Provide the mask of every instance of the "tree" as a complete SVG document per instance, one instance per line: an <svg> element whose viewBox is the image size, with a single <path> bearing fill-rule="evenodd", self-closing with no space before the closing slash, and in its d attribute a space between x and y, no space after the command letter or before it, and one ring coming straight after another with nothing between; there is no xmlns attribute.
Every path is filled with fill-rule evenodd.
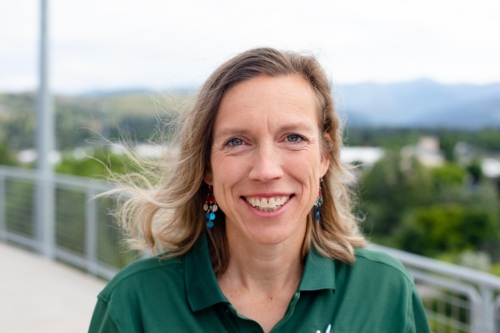
<svg viewBox="0 0 500 333"><path fill-rule="evenodd" d="M124 173L137 171L137 166L125 155L114 154L104 149L101 149L96 151L92 154L82 159L71 157L64 157L62 161L57 165L55 169L57 173L67 174L84 177L97 178L105 179L111 172L115 174L124 174Z"/></svg>
<svg viewBox="0 0 500 333"><path fill-rule="evenodd" d="M15 166L18 164L14 157L13 158L12 153L9 148L5 142L0 142L0 165L4 165Z"/></svg>
<svg viewBox="0 0 500 333"><path fill-rule="evenodd" d="M415 159L410 159L403 164L400 157L396 152L388 152L385 157L376 163L371 170L364 174L360 182L360 195L361 203L360 210L364 212L365 216L365 221L363 225L365 233L375 236L380 236L384 237L390 235L400 226L402 217L407 210L415 206L419 206L428 202L432 193L432 177L429 171L424 167Z"/></svg>

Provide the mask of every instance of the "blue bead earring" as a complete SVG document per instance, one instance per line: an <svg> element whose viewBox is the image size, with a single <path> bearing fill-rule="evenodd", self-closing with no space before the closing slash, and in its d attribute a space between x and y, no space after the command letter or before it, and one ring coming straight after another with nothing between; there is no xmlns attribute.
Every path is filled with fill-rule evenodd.
<svg viewBox="0 0 500 333"><path fill-rule="evenodd" d="M218 208L213 192L213 188L209 184L208 189L208 191L205 204L204 204L203 208L206 213L205 216L207 220L206 222L206 226L210 229L214 227L214 221L216 217L215 213L218 209Z"/></svg>
<svg viewBox="0 0 500 333"><path fill-rule="evenodd" d="M323 197L322 193L321 182L324 180L322 179L321 178L320 183L318 195L316 199L314 204L315 218L315 219L318 223L320 219L320 210L323 203Z"/></svg>

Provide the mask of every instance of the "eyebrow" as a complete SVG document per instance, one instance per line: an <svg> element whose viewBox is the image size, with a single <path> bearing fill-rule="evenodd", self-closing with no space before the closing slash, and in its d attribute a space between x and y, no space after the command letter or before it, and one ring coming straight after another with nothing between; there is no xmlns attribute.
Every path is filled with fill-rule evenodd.
<svg viewBox="0 0 500 333"><path fill-rule="evenodd" d="M252 133L247 127L228 127L220 130L216 132L214 130L214 138L221 137L236 135L247 135ZM279 127L279 132L296 132L296 131L300 132L305 131L308 133L314 132L314 127L308 126L301 122L296 122L288 124Z"/></svg>

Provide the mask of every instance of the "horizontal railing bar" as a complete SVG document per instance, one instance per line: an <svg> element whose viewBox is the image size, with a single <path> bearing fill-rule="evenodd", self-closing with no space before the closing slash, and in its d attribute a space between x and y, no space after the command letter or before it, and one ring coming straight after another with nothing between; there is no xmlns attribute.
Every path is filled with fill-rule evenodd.
<svg viewBox="0 0 500 333"><path fill-rule="evenodd" d="M2 232L2 239L6 239L8 243L9 242L15 243L24 247L28 248L34 252L38 252L40 246L39 242L26 236L11 232L5 230L3 231Z"/></svg>
<svg viewBox="0 0 500 333"><path fill-rule="evenodd" d="M0 175L2 175L14 178L19 178L31 180L35 180L36 179L36 175L34 170L30 170L26 169L16 168L5 166L0 166Z"/></svg>
<svg viewBox="0 0 500 333"><path fill-rule="evenodd" d="M444 289L459 292L463 294L467 295L474 305L480 304L481 298L477 290L470 285L461 282L455 281L441 277L436 276L422 273L423 272L413 271L410 270L415 279L435 285Z"/></svg>
<svg viewBox="0 0 500 333"><path fill-rule="evenodd" d="M66 186L85 188L85 189L90 187L97 189L101 191L105 191L113 188L112 184L102 181L95 180L90 178L76 177L61 174L57 174L57 176L54 180L57 185Z"/></svg>
<svg viewBox="0 0 500 333"><path fill-rule="evenodd" d="M55 174L53 181L56 184L60 186L77 187L86 189L90 187L97 189L100 191L105 191L113 188L113 185L110 183L89 178L79 177L62 174ZM35 180L39 177L35 170L27 169L22 169L3 166L0 166L0 175L2 175L13 178L18 178L22 179Z"/></svg>
<svg viewBox="0 0 500 333"><path fill-rule="evenodd" d="M448 275L456 279L465 280L500 291L500 277L484 272L465 267L452 264L426 257L387 247L379 245L371 244L370 248L388 253L406 265L435 273Z"/></svg>
<svg viewBox="0 0 500 333"><path fill-rule="evenodd" d="M55 255L57 259L84 270L88 267L88 261L84 258L78 255L62 249L58 247L55 251ZM118 270L111 268L104 264L100 262L96 262L96 266L92 268L95 270L95 275L100 276L104 278L109 280L116 274Z"/></svg>
<svg viewBox="0 0 500 333"><path fill-rule="evenodd" d="M65 250L59 249L61 248L56 248L54 252L56 258L67 263L79 268L84 269L86 268L86 261L83 257Z"/></svg>

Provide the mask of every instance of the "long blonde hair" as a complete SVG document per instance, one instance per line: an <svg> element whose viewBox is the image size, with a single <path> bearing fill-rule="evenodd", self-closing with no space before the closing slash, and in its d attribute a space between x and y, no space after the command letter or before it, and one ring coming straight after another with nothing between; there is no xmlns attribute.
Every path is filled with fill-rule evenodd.
<svg viewBox="0 0 500 333"><path fill-rule="evenodd" d="M340 151L342 144L342 128L331 97L331 88L323 69L313 56L281 51L269 48L258 48L241 53L224 63L210 76L202 87L191 110L180 119L181 127L178 138L179 148L178 158L172 170L161 169L160 181L153 185L146 182L147 186L123 185L113 192L128 193L127 198L120 207L118 214L122 225L127 232L129 242L133 248L166 251L167 256L179 256L187 252L205 230L205 215L203 207L207 193L207 186L203 181L204 174L210 169L210 154L212 143L213 126L220 102L225 92L237 83L250 79L259 75L266 75L274 77L295 74L302 76L312 87L317 98L320 123L320 130L331 140L324 140L323 147L330 156L330 166L323 179L322 190L324 199L319 224L314 219L312 211L308 218L306 238L303 247L303 256L307 253L312 245L324 256L341 260L350 263L354 263L354 247L365 247L365 241L359 230L357 221L351 210L351 196L347 184L351 179L351 173L341 164ZM218 211L214 229L208 229L210 249L213 267L216 274L224 273L229 260L229 252L225 231L225 217L223 212Z"/></svg>

